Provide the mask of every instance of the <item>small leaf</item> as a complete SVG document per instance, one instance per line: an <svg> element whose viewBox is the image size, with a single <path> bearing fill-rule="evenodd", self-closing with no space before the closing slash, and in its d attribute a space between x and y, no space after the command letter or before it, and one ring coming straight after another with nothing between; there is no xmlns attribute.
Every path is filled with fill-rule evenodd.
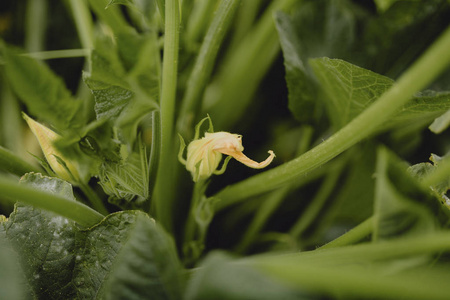
<svg viewBox="0 0 450 300"><path fill-rule="evenodd" d="M406 171L407 165L393 156L386 148L380 148L378 154L375 196L375 207L374 211L375 217L373 239L380 240L410 237L416 235L423 235L432 232L436 229L437 219L434 212L436 206L429 206L432 202L427 194L414 179Z"/></svg>
<svg viewBox="0 0 450 300"><path fill-rule="evenodd" d="M430 174L436 171L439 167L440 162L442 158L432 153L430 159L432 162L432 164L427 162L423 163L416 164L408 168L408 172L417 179L422 180ZM450 177L447 173L447 178L442 178L441 181L434 185L430 186L432 193L438 201L442 204L444 212L450 215L450 200L446 193L450 190Z"/></svg>
<svg viewBox="0 0 450 300"><path fill-rule="evenodd" d="M127 157L123 162L104 162L101 167L99 176L101 181L99 182L106 194L110 195L110 201L120 206L129 204L131 201L138 205L149 198L149 161L147 157L146 148L140 143L138 152L134 152Z"/></svg>

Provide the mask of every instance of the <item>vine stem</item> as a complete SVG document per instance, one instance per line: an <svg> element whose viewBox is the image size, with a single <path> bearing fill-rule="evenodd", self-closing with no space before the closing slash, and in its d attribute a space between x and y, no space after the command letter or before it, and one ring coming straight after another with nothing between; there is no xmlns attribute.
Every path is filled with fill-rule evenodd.
<svg viewBox="0 0 450 300"><path fill-rule="evenodd" d="M100 222L104 216L98 212L79 202L67 199L48 192L37 190L31 187L25 185L21 185L17 182L3 176L0 176L0 189L2 192L2 197L8 198L15 201L19 201L26 204L32 205L39 208L54 212L57 214L75 221L76 222L85 227L90 227Z"/></svg>
<svg viewBox="0 0 450 300"><path fill-rule="evenodd" d="M155 189L155 195L153 204L157 218L169 233L173 227L171 216L173 203L174 187L169 183L174 182L174 172L173 153L173 137L175 104L177 81L178 54L179 40L179 26L180 22L179 15L179 5L178 0L167 0L165 3L165 29L163 59L162 78L162 87L160 108L161 114L161 133L160 160Z"/></svg>
<svg viewBox="0 0 450 300"><path fill-rule="evenodd" d="M415 93L425 88L440 74L445 70L450 63L450 26L433 45L398 79L394 85L369 107L339 131L319 145L297 158L287 163L230 186L218 192L215 197L222 199L217 203L216 210L218 211L252 196L272 190L304 175L308 172L324 164L371 134L378 127L395 114L397 110L409 101Z"/></svg>
<svg viewBox="0 0 450 300"><path fill-rule="evenodd" d="M363 222L346 233L337 238L330 242L320 247L319 249L325 249L344 246L350 245L360 241L369 235L373 232L373 216Z"/></svg>

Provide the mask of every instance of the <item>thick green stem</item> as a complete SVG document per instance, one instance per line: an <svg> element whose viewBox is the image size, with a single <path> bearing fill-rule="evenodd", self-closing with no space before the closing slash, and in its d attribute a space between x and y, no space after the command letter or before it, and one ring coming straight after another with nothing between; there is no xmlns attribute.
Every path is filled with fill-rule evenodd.
<svg viewBox="0 0 450 300"><path fill-rule="evenodd" d="M402 106L408 102L415 93L425 88L440 74L446 69L450 62L450 27L442 35L419 60L404 73L393 86L368 108L327 140L303 155L287 163L275 168L228 187L219 192L216 196L222 200L218 204L216 209L220 210L249 197L268 191L294 180L330 160L368 136L377 128L392 117Z"/></svg>
<svg viewBox="0 0 450 300"><path fill-rule="evenodd" d="M194 186L190 210L186 221L184 237L184 244L188 244L194 241L198 238L196 235L198 228L195 218L195 212L200 202L202 197L204 197L204 192L206 188L207 183L203 180L199 180L201 181L196 182Z"/></svg>
<svg viewBox="0 0 450 300"><path fill-rule="evenodd" d="M235 13L241 0L222 0L216 11L215 15L202 44L200 51L195 62L193 70L189 78L186 91L182 103L180 114L180 119L177 128L180 133L184 136L192 136L193 123L197 120L201 97L207 82L210 76L221 44L232 22Z"/></svg>
<svg viewBox="0 0 450 300"><path fill-rule="evenodd" d="M83 204L79 202L71 200L46 192L38 190L28 186L22 185L14 181L4 177L0 177L0 190L2 193L2 197L4 197L14 201L18 201L43 209L53 212L57 214L75 221L85 227L90 227L98 223L103 219L103 215Z"/></svg>
<svg viewBox="0 0 450 300"><path fill-rule="evenodd" d="M205 92L203 110L202 114L210 114L217 128L224 130L229 130L242 116L250 103L253 95L261 81L279 52L280 46L273 18L273 12L290 8L298 0L281 0L272 2L258 22L248 33L237 47L231 51L224 61L217 77L208 87Z"/></svg>
<svg viewBox="0 0 450 300"><path fill-rule="evenodd" d="M201 41L201 39L205 33L205 29L209 27L208 26L212 16L214 15L215 6L217 5L216 1L196 1L187 21L186 31L184 35L186 42L192 47L197 43ZM220 9L216 11L220 14Z"/></svg>
<svg viewBox="0 0 450 300"><path fill-rule="evenodd" d="M45 36L47 24L47 15L48 5L47 0L28 0L27 2L26 19L26 32L25 47L27 51L31 52L40 51L44 49Z"/></svg>
<svg viewBox="0 0 450 300"><path fill-rule="evenodd" d="M175 102L177 83L177 77L179 37L179 7L178 0L167 0L165 3L165 30L163 60L161 101L160 105L161 113L161 145L160 160L155 192L155 205L157 220L170 232L173 226L172 221L174 189L177 187L170 183L174 183L174 163L176 156L174 156L173 139Z"/></svg>

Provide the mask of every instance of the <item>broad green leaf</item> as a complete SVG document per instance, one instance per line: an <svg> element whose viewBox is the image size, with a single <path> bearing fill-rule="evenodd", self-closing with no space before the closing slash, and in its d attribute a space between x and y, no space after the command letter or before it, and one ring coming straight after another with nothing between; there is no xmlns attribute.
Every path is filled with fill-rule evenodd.
<svg viewBox="0 0 450 300"><path fill-rule="evenodd" d="M250 299L287 299L308 299L308 297L299 292L294 291L260 273L256 270L247 266L237 264L230 256L220 252L213 252L206 257L199 269L196 269L194 274L188 285L185 300L197 300L222 299L227 300Z"/></svg>
<svg viewBox="0 0 450 300"><path fill-rule="evenodd" d="M70 200L76 201L73 192L73 188L71 184L65 181L58 178L45 176L39 173L26 173L20 180L20 184L26 184L34 188L56 194Z"/></svg>
<svg viewBox="0 0 450 300"><path fill-rule="evenodd" d="M378 152L377 163L377 172L375 194L374 216L375 216L373 239L378 241L381 240L418 235L424 235L434 231L438 220L434 213L436 206L430 206L431 201L429 196L420 186L406 171L408 166L393 155L384 148L380 148Z"/></svg>
<svg viewBox="0 0 450 300"><path fill-rule="evenodd" d="M320 93L310 68L307 63L309 58L323 56L345 58L355 39L356 23L356 11L348 1L303 1L291 16L280 12L276 13L276 23L280 41L282 47L286 72L286 77L289 93L289 109L300 122L311 122L320 117L321 109L321 104L317 99Z"/></svg>
<svg viewBox="0 0 450 300"><path fill-rule="evenodd" d="M377 15L373 15L366 19L361 28L362 34L359 38L360 42L359 48L364 54L359 59L357 64L381 74L394 78L398 77L439 35L448 25L448 15L450 12L450 4L444 0L412 1L391 1L387 0L387 2L395 2L384 12ZM441 90L447 87L441 86Z"/></svg>
<svg viewBox="0 0 450 300"><path fill-rule="evenodd" d="M102 222L89 230L80 230L73 222L61 217L26 206L18 205L7 222L0 223L0 234L5 234L19 256L26 276L35 298L46 299L181 299L181 283L180 268L173 243L164 231L147 215L138 211L119 212L108 216Z"/></svg>
<svg viewBox="0 0 450 300"><path fill-rule="evenodd" d="M25 56L18 54L19 52L3 44L2 51L6 63L5 68L6 75L14 91L25 104L31 114L41 120L49 123L58 130L63 131L69 129L74 129L80 127L84 122L81 111L82 109L82 101L73 98L70 92L65 86L63 80L56 75L46 64Z"/></svg>
<svg viewBox="0 0 450 300"><path fill-rule="evenodd" d="M358 115L394 84L394 80L341 60L325 58L310 59L310 64L327 96L325 100L329 116L332 122L337 128L341 128ZM411 122L416 122L425 120L430 121L450 108L450 93L444 92L440 93L430 92L425 92L417 95L402 108L396 116L385 125L385 128Z"/></svg>
<svg viewBox="0 0 450 300"><path fill-rule="evenodd" d="M25 296L27 293L26 281L24 279L21 268L18 262L18 258L16 253L12 250L11 246L4 233L0 230L0 285L1 297L5 299L27 299ZM1 227L2 220L0 215L0 229Z"/></svg>

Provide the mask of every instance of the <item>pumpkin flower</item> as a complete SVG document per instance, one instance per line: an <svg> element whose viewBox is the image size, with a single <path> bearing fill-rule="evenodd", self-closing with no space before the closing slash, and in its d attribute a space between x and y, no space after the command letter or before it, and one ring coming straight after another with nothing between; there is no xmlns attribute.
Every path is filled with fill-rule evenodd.
<svg viewBox="0 0 450 300"><path fill-rule="evenodd" d="M187 158L183 160L182 156L186 144L180 135L180 145L179 159L181 163L185 164L187 170L191 172L194 182L207 179L213 174L218 175L223 174L230 159L233 158L249 167L257 169L264 168L270 164L275 156L273 151L268 151L269 157L265 160L259 163L247 157L243 152L242 139L241 135L224 132L213 132L212 124L211 120L208 116L201 121L196 127L194 140L188 145L187 152ZM207 119L209 119L210 127L203 138L199 138L199 132L201 124ZM217 170L223 154L228 155L221 169Z"/></svg>
<svg viewBox="0 0 450 300"><path fill-rule="evenodd" d="M45 126L37 122L25 114L23 114L24 118L26 121L29 127L37 139L49 165L57 176L64 180L74 183L78 183L80 180L77 164L76 163L65 158L63 154L54 146L54 142L61 138L61 136Z"/></svg>

